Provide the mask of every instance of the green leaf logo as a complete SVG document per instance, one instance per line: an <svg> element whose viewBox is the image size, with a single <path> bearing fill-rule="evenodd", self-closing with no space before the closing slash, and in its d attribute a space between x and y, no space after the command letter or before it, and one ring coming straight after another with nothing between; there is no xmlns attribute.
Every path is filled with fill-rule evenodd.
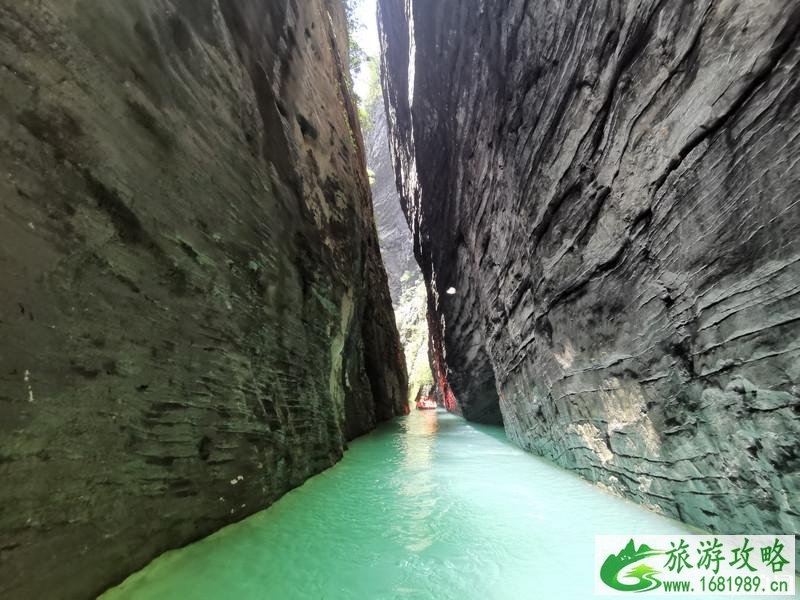
<svg viewBox="0 0 800 600"><path fill-rule="evenodd" d="M642 592L654 590L660 586L662 582L655 576L660 572L648 565L640 562L647 557L664 554L663 550L652 549L643 543L637 550L632 538L625 547L616 555L612 554L607 557L600 569L600 576L602 581L611 588L621 591ZM624 583L619 580L621 576L629 580L633 579L638 580L633 583L626 582Z"/></svg>

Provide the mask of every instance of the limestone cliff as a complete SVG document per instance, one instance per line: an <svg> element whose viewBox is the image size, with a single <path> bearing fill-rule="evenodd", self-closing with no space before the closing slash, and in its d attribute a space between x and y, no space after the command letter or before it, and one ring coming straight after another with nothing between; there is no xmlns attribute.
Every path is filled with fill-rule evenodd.
<svg viewBox="0 0 800 600"><path fill-rule="evenodd" d="M182 545L267 506L283 493L340 459L347 441L406 408L406 376L373 221L361 136L347 82L347 34L340 0L211 0L39 1L0 0L0 281L3 289L0 311L0 596L7 598L84 598L104 589L168 548Z"/></svg>
<svg viewBox="0 0 800 600"><path fill-rule="evenodd" d="M367 164L372 181L371 186L380 250L386 269L395 317L408 369L409 381L409 398L414 401L420 389L430 386L432 379L428 355L427 299L425 282L413 253L413 240L400 201L393 168L388 136L388 127L383 99L378 92L375 97L367 100L365 109L367 117L367 130L365 141Z"/></svg>
<svg viewBox="0 0 800 600"><path fill-rule="evenodd" d="M384 74L394 160L404 204L413 229L416 255L428 283L435 366L439 385L468 419L503 420L508 435L519 444L617 492L691 523L719 532L800 532L800 175L800 7L790 0L765 2L545 1L476 2L379 0Z"/></svg>
<svg viewBox="0 0 800 600"><path fill-rule="evenodd" d="M372 181L371 189L381 252L386 268L393 303L396 307L402 295L403 288L410 288L422 279L413 251L411 233L402 210L395 182L395 176L390 153L386 117L382 98L379 96L366 107L369 123L368 131L365 136L366 158Z"/></svg>

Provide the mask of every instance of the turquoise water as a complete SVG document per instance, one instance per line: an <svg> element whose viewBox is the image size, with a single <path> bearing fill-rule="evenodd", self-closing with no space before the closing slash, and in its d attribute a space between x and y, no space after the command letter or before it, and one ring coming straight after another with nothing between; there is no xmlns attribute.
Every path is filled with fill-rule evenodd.
<svg viewBox="0 0 800 600"><path fill-rule="evenodd" d="M342 462L283 497L270 508L186 548L167 553L102 597L108 600L135 599L207 600L238 599L481 599L529 598L583 600L594 598L594 534L688 533L686 526L647 511L634 504L605 493L581 479L509 444L500 428L477 426L442 411L415 411L352 443Z"/></svg>

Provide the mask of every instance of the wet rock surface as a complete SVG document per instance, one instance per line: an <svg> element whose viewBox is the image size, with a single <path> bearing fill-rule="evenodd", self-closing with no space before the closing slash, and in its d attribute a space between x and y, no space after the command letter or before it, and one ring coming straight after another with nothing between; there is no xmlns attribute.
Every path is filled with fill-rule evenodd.
<svg viewBox="0 0 800 600"><path fill-rule="evenodd" d="M380 0L380 20L391 142L401 192L414 234L415 251L429 287L435 371L441 388L454 393L452 408L475 420L503 419L507 433L518 444L644 505L716 532L799 532L800 487L800 235L800 8L788 0L758 3L608 1L476 3Z"/></svg>
<svg viewBox="0 0 800 600"><path fill-rule="evenodd" d="M347 43L343 11L339 1L228 1L23 2L0 0L0 268L0 480L0 597L83 599L116 582L164 550L188 543L262 508L341 457L347 441L406 408L406 376L373 221L361 136L346 82Z"/></svg>

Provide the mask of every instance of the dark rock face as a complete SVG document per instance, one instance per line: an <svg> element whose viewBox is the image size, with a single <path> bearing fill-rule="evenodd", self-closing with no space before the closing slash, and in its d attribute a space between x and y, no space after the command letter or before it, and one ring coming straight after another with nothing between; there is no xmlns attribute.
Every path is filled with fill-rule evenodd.
<svg viewBox="0 0 800 600"><path fill-rule="evenodd" d="M678 518L715 531L800 531L800 286L800 7L789 0L755 3L629 1L466 3L449 0L410 3L380 0L385 88L398 182L413 228L417 256L429 285L437 380L452 391L465 417L485 419L499 405L508 435L522 446L619 493Z"/></svg>
<svg viewBox="0 0 800 600"><path fill-rule="evenodd" d="M0 597L87 598L120 579L166 549L182 545L267 506L287 490L338 461L349 439L405 409L406 376L372 215L361 136L345 81L347 48L343 11L338 1L183 0L82 2L0 0L0 283L0 481Z"/></svg>

